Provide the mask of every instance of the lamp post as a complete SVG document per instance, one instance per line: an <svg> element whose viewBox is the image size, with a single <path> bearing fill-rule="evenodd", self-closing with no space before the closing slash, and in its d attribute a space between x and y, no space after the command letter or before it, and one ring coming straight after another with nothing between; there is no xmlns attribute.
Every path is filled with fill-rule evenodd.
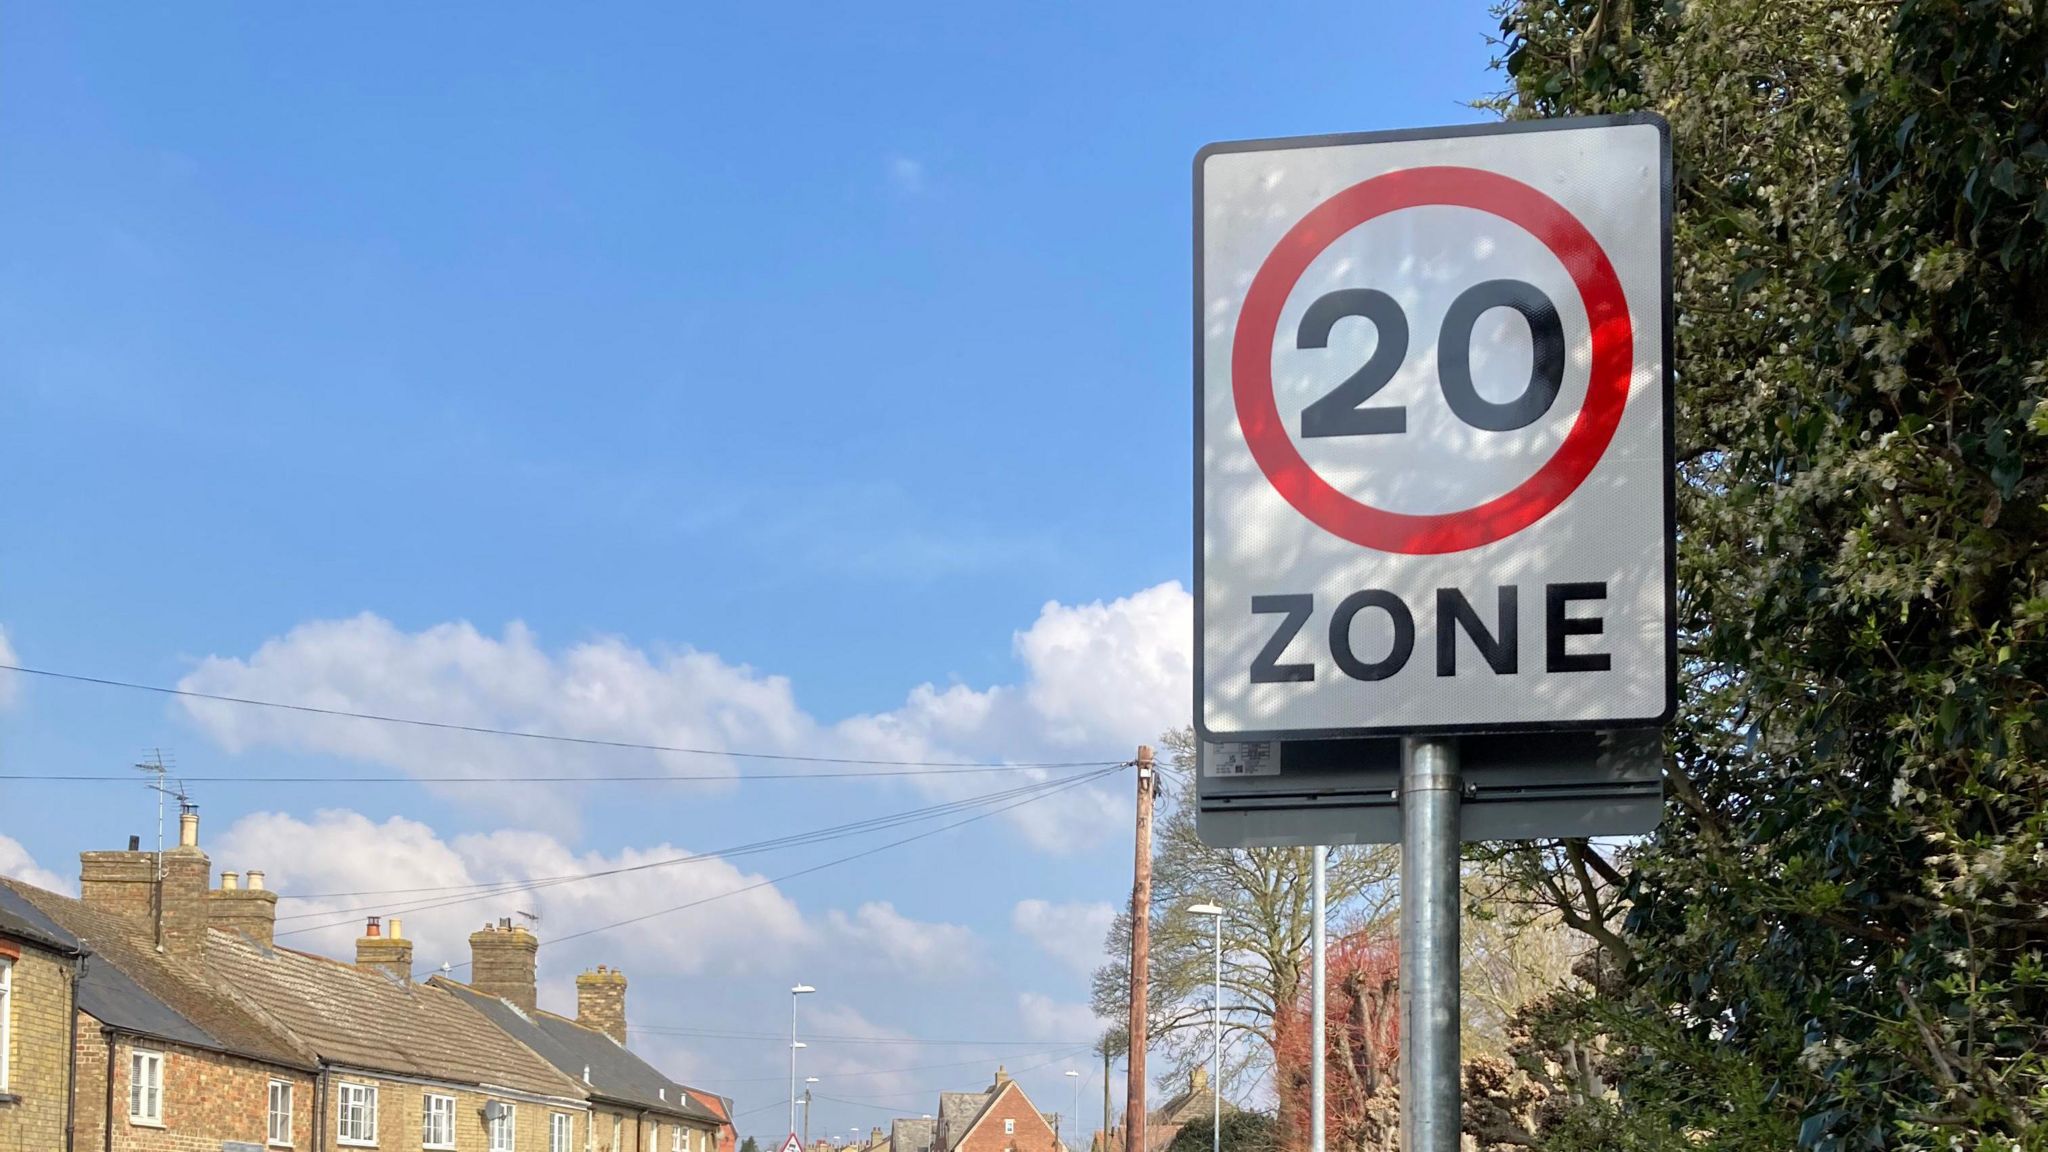
<svg viewBox="0 0 2048 1152"><path fill-rule="evenodd" d="M1187 910L1190 914L1213 917L1215 946L1214 990L1212 1000L1212 1022L1214 1041L1210 1090L1213 1103L1212 1132L1212 1152L1221 1152L1220 1121L1221 1106L1220 1083L1221 1032L1220 1009L1221 987L1221 925L1226 911L1221 906L1205 903L1190 906Z"/></svg>
<svg viewBox="0 0 2048 1152"><path fill-rule="evenodd" d="M816 993L815 987L800 983L791 988L792 1002L790 1055L790 1134L795 1135L798 1129L797 1112L797 1051L806 1046L796 1039L798 998L802 995Z"/></svg>
<svg viewBox="0 0 2048 1152"><path fill-rule="evenodd" d="M1078 1104L1080 1087L1080 1072L1069 1068L1064 1074L1073 1081L1073 1093L1074 1105L1072 1114L1078 1122L1079 1112Z"/></svg>

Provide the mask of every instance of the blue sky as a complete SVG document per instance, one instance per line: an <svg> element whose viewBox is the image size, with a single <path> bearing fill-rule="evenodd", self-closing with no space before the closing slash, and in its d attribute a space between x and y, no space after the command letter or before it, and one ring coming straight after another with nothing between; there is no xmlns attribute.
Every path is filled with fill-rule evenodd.
<svg viewBox="0 0 2048 1152"><path fill-rule="evenodd" d="M235 694L665 744L931 759L1115 759L1185 715L1189 557L1189 163L1209 140L1475 120L1464 102L1496 88L1484 5L1185 5L434 7L34 5L12 11L0 55L0 443L11 483L0 508L0 628L20 664ZM1029 1041L1002 1047L822 1043L805 1054L838 1077L814 1134L926 1111L936 1090L977 1086L1003 1058L1050 1109L1068 1097L1060 1042L1084 1024L1089 936L1128 888L1126 776L1100 787L803 878L543 952L544 1000L587 963L626 967L635 1022L762 1035L783 1029L792 978L825 988L804 1007L841 1036ZM968 777L575 787L197 784L217 865L269 868L287 893L475 882L702 851L954 799L1015 781ZM15 677L0 715L0 772L115 773L159 745L190 775L756 771L730 760L579 751L168 703L164 698ZM76 852L151 831L155 807L139 786L0 783L0 865L72 877ZM797 869L879 841L869 836L578 895L540 894L543 938ZM650 1052L751 1108L744 1130L779 1136L783 1047L773 1039L649 1033ZM422 952L461 960L461 932L510 908L484 902L418 916ZM345 951L352 927L300 939Z"/></svg>

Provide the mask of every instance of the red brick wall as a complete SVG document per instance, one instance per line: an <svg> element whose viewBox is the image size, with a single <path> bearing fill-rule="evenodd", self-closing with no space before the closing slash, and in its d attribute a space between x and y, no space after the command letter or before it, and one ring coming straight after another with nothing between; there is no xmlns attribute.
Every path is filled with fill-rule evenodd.
<svg viewBox="0 0 2048 1152"><path fill-rule="evenodd" d="M309 1074L277 1068L241 1058L118 1035L113 1038L112 1148L117 1152L217 1152L224 1140L242 1141L262 1145L267 1140L268 1086L273 1078L293 1084L293 1142L297 1148L311 1148L314 1081ZM97 1020L81 1013L79 1019L76 1125L76 1148L82 1152L105 1148L108 1102L109 1046ZM129 1121L128 1113L130 1055L137 1048L163 1054L162 1128Z"/></svg>
<svg viewBox="0 0 2048 1152"><path fill-rule="evenodd" d="M1006 1085L996 1101L957 1146L957 1152L1055 1152L1055 1138L1051 1128L1016 1084L1012 1081ZM1005 1120L1014 1120L1014 1134L1005 1133Z"/></svg>

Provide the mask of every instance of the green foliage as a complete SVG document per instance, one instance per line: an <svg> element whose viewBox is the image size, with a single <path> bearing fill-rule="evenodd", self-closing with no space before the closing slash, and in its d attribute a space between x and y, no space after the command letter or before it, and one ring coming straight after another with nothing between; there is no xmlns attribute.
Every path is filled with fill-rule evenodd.
<svg viewBox="0 0 2048 1152"><path fill-rule="evenodd" d="M1278 1147L1275 1120L1270 1113L1250 1111L1232 1111L1224 1113L1221 1126L1221 1144L1223 1152L1274 1152ZM1215 1142L1215 1133L1208 1121L1197 1121L1183 1126L1167 1146L1166 1152L1210 1152Z"/></svg>
<svg viewBox="0 0 2048 1152"><path fill-rule="evenodd" d="M1201 843L1195 827L1193 732L1186 727L1162 734L1163 776L1153 840L1153 887L1148 919L1150 935L1148 1050L1165 1059L1164 1075L1177 1081L1210 1059L1215 920L1186 911L1205 901L1223 906L1223 1022L1226 1050L1242 1053L1223 1070L1223 1085L1254 1083L1284 1039L1285 1016L1306 985L1312 927L1312 853L1306 849L1212 849ZM1380 845L1333 848L1327 864L1327 894L1332 917L1341 932L1376 919L1391 899L1396 855ZM1093 980L1093 1008L1105 1020L1123 1020L1128 1014L1131 923L1128 909L1119 913L1104 943L1105 960ZM1107 1040L1121 1056L1129 1044L1126 1030L1119 1026ZM1280 1111L1290 1107L1283 1094Z"/></svg>
<svg viewBox="0 0 2048 1152"><path fill-rule="evenodd" d="M738 1152L760 1152L759 1146L757 1141L753 1136L748 1136L741 1142Z"/></svg>
<svg viewBox="0 0 2048 1152"><path fill-rule="evenodd" d="M1598 1069L1549 1116L1542 1142L1556 1148L2048 1148L2048 437L2048 29L2038 4L2014 0L1833 4L1804 0L1525 0L1504 10L1504 111L1513 117L1656 109L1673 124L1684 703L1673 731L1666 826L1623 858L1618 883L1546 889L1570 914L1598 919L1610 972L1587 995L1531 1016L1526 1065L1554 1071L1564 1050L1601 1052Z"/></svg>

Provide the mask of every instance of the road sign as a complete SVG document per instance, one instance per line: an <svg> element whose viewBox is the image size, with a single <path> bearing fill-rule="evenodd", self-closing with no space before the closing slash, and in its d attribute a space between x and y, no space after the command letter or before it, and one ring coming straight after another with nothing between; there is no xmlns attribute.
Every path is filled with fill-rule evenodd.
<svg viewBox="0 0 2048 1152"><path fill-rule="evenodd" d="M1201 736L1220 744L1317 737L1657 727L1671 714L1675 680L1669 281L1670 195L1668 132L1660 119L1639 115L1219 144L1203 149L1196 162L1197 714Z"/></svg>
<svg viewBox="0 0 2048 1152"><path fill-rule="evenodd" d="M802 1142L795 1133L791 1133L781 1147L780 1152L803 1152Z"/></svg>
<svg viewBox="0 0 2048 1152"><path fill-rule="evenodd" d="M1399 843L1402 825L1398 799L1402 743L1397 737L1199 744L1197 834L1206 845L1234 848ZM1459 806L1460 839L1466 841L1640 834L1655 829L1661 814L1661 739L1654 729L1605 732L1573 731L1471 735L1458 739L1464 789Z"/></svg>

